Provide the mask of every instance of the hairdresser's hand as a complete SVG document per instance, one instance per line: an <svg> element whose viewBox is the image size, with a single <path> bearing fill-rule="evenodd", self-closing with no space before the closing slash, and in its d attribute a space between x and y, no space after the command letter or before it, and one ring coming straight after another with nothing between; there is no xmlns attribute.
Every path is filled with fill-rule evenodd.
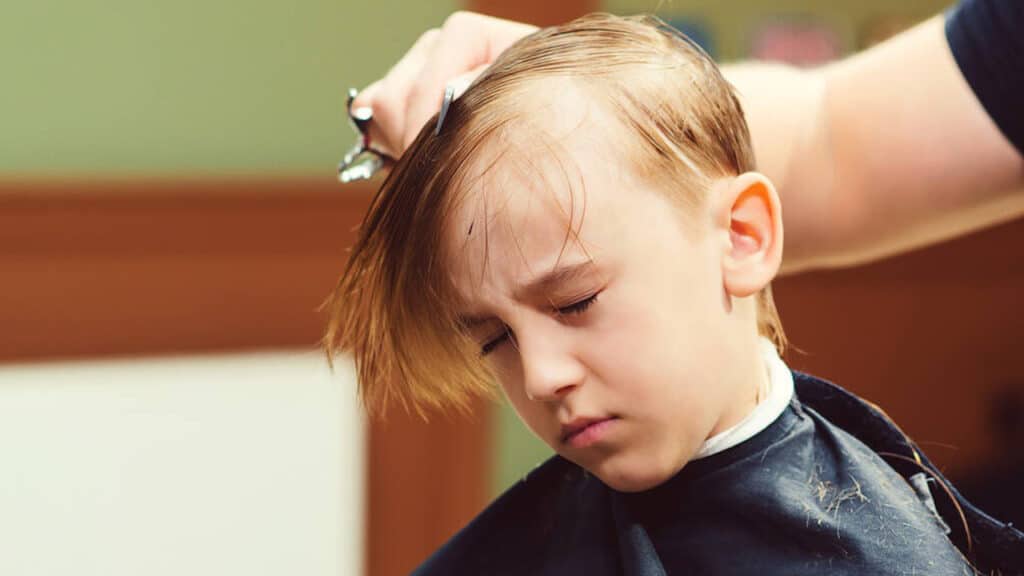
<svg viewBox="0 0 1024 576"><path fill-rule="evenodd" d="M427 120L439 109L446 86L452 83L458 96L502 51L515 42L537 29L532 26L463 11L450 15L441 28L427 30L385 77L373 83L361 92L354 103L355 107L371 106L374 120L371 124L370 133L373 147L397 158L413 140Z"/></svg>

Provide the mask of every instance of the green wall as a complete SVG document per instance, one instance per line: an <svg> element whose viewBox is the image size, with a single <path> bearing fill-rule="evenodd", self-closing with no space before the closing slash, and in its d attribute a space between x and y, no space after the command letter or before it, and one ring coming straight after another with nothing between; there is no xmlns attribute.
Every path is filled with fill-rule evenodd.
<svg viewBox="0 0 1024 576"><path fill-rule="evenodd" d="M492 465L491 490L495 496L517 481L526 473L552 455L553 451L526 429L508 403L503 401L499 406L492 421L495 450L492 455Z"/></svg>
<svg viewBox="0 0 1024 576"><path fill-rule="evenodd" d="M5 4L0 24L0 173L59 175L157 173L303 173L331 171L353 137L343 119L343 93L348 86L362 86L382 74L426 28L437 25L461 3L454 0L293 0L285 2L262 0L28 0Z"/></svg>

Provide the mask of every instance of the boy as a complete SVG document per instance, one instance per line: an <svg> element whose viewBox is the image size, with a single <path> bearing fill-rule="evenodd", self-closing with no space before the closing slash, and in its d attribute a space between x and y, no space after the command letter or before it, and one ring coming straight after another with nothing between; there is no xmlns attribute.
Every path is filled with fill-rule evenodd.
<svg viewBox="0 0 1024 576"><path fill-rule="evenodd" d="M458 406L496 380L526 425L559 454L512 488L419 568L422 574L904 573L971 574L973 569L1019 571L1024 536L967 506L881 413L830 384L789 371L778 355L785 343L769 288L782 257L780 202L770 182L755 169L743 112L730 87L701 50L653 20L597 15L535 33L508 50L442 117L422 131L378 193L333 299L327 345L354 353L364 402L374 412L393 400L407 406Z"/></svg>

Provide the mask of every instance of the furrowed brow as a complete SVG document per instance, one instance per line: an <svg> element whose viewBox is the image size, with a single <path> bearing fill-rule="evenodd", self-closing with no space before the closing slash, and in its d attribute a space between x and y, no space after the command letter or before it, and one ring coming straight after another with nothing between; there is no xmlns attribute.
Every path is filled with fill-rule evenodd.
<svg viewBox="0 0 1024 576"><path fill-rule="evenodd" d="M545 296L561 285L571 283L588 276L594 271L595 265L593 261L587 260L579 263L561 266L557 267L533 280L528 282L517 289L514 296L519 300L524 301L541 296ZM458 322L465 330L470 331L486 324L500 321L493 316L458 315Z"/></svg>
<svg viewBox="0 0 1024 576"><path fill-rule="evenodd" d="M554 291L557 287L568 284L587 276L593 272L595 265L591 259L574 264L559 266L522 286L516 290L516 298L522 301L541 295L546 295Z"/></svg>

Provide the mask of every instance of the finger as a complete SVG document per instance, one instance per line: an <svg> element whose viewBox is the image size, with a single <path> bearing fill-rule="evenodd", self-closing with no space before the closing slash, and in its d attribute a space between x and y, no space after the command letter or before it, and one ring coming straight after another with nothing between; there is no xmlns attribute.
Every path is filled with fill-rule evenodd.
<svg viewBox="0 0 1024 576"><path fill-rule="evenodd" d="M447 19L430 56L409 89L404 118L402 122L405 129L402 141L403 149L414 140L417 134L430 117L439 110L445 88L449 81L466 73L487 66L506 48L517 40L534 31L536 27L468 12L456 12Z"/></svg>
<svg viewBox="0 0 1024 576"><path fill-rule="evenodd" d="M372 109L375 98L379 91L382 84L382 79L373 82L358 93L356 98L352 101L352 108L355 109L364 107L368 107Z"/></svg>
<svg viewBox="0 0 1024 576"><path fill-rule="evenodd" d="M362 108L369 108L374 111L372 120L366 125L365 130L369 138L371 148L391 158L398 158L400 147L388 142L394 142L393 134L390 141L387 133L382 127L383 114L378 114L376 110L379 106L378 99L384 84L383 79L374 82L362 90L352 102L352 111Z"/></svg>
<svg viewBox="0 0 1024 576"><path fill-rule="evenodd" d="M404 148L401 144L405 128L404 124L406 103L412 83L429 58L440 32L436 29L431 29L422 34L399 62L394 65L385 77L373 83L356 98L354 105L371 107L373 111L373 120L370 124L369 132L374 147L396 158Z"/></svg>

